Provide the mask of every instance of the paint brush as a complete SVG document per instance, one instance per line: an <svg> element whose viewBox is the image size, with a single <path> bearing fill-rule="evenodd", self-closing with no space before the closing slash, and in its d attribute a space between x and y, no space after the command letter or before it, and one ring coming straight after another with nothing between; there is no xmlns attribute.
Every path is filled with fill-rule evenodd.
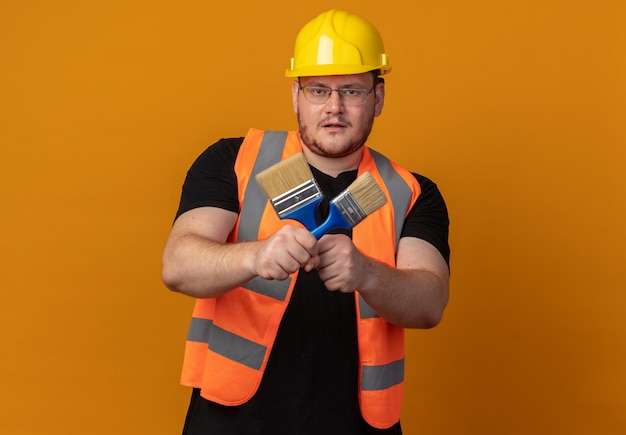
<svg viewBox="0 0 626 435"><path fill-rule="evenodd" d="M326 220L319 226L311 231L318 240L329 231L336 228L344 228L349 229L353 228L386 203L387 199L380 187L368 171L360 176L341 193L330 202L329 207L329 214Z"/></svg>
<svg viewBox="0 0 626 435"><path fill-rule="evenodd" d="M280 219L293 219L299 221L310 231L317 226L316 217L316 208L324 197L303 154L298 153L262 171L255 176L257 182L268 196L273 207Z"/></svg>

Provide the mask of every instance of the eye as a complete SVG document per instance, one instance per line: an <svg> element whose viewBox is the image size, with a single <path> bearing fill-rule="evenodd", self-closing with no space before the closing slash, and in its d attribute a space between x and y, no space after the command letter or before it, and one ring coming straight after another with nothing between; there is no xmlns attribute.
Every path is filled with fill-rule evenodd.
<svg viewBox="0 0 626 435"><path fill-rule="evenodd" d="M346 88L348 89L343 89L341 90L343 95L349 96L351 97L360 95L362 92L361 90L357 89L352 89Z"/></svg>
<svg viewBox="0 0 626 435"><path fill-rule="evenodd" d="M308 87L307 89L310 94L316 96L323 96L328 94L329 93L329 89L328 88L320 87Z"/></svg>

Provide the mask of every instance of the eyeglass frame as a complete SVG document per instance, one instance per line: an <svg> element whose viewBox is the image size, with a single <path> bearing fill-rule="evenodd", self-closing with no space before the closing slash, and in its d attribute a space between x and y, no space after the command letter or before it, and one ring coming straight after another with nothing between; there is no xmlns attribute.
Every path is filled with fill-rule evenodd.
<svg viewBox="0 0 626 435"><path fill-rule="evenodd" d="M302 85L298 79L298 86L299 90L303 92L304 97L309 103L316 104L326 104L331 97L334 90L339 96L340 101L345 104L341 91L349 90L358 91L365 91L366 94L362 102L352 105L357 107L363 105L367 100L370 94L375 93L376 85L382 82L382 80L377 80L373 85L371 89L361 88L351 88L347 87L339 88L333 88L326 86ZM307 98L306 88L317 88L331 90L324 102L319 102L319 103L311 101Z"/></svg>

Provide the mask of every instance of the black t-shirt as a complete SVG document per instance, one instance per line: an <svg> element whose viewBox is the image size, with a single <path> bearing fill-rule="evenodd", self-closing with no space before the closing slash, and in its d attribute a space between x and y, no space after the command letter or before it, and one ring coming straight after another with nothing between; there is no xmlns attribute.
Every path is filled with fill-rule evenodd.
<svg viewBox="0 0 626 435"><path fill-rule="evenodd" d="M354 294L327 291L316 271L308 272L301 271L279 329L259 390L250 401L240 406L227 407L210 402L202 398L194 391L185 426L185 435L204 434L332 435L401 434L400 423L387 430L374 429L362 420L358 402L358 351ZM189 170L184 184L177 217L189 210L199 207L217 207L236 212L240 209L234 163L243 138L221 139L202 153ZM418 237L431 243L440 251L445 260L449 262L448 231L448 217L445 203L435 184L425 177L415 174L423 192L405 220L402 236ZM313 173L326 198L333 198L356 180L357 170L345 172L334 178L312 168ZM322 222L328 210L328 201L324 200L318 210L318 221Z"/></svg>

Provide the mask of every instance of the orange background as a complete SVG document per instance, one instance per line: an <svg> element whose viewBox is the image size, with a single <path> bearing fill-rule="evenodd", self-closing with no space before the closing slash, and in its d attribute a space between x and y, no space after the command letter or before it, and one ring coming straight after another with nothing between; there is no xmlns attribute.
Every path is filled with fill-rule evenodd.
<svg viewBox="0 0 626 435"><path fill-rule="evenodd" d="M295 2L130 1L6 0L0 3L0 196L2 302L0 306L0 434L180 434L190 391L177 384L192 300L166 291L160 280L160 253L174 214L186 169L203 149L221 137L244 135L248 128L294 129L289 80L283 77L298 29L314 15L333 6L352 10L373 21L382 33L394 69L387 79L387 103L369 144L406 166L435 179L445 195L451 213L452 275L451 301L442 325L431 331L409 331L404 424L406 434L626 434L625 258L626 186L626 3L620 0L402 1L319 1L312 5Z"/></svg>

